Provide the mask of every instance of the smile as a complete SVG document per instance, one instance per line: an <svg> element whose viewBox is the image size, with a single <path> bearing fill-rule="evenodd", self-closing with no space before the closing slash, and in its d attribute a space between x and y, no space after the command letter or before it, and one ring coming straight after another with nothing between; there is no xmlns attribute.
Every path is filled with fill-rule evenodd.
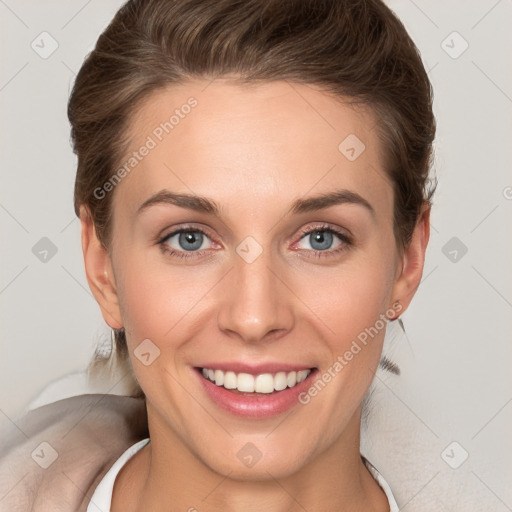
<svg viewBox="0 0 512 512"><path fill-rule="evenodd" d="M232 371L225 371L218 369L202 368L202 375L207 379L219 386L229 390L234 390L246 393L260 393L267 394L283 390L294 387L305 380L311 372L311 370L290 371L290 372L281 371L274 374L270 373L265 373L254 376L248 373L236 373Z"/></svg>
<svg viewBox="0 0 512 512"><path fill-rule="evenodd" d="M293 365L275 362L258 365L250 365L234 362L213 364L203 363L203 365L193 367L199 386L213 405L233 415L245 418L258 419L270 418L283 413L300 404L298 397L310 387L312 383L319 375L319 370L315 367L308 368L303 365Z"/></svg>

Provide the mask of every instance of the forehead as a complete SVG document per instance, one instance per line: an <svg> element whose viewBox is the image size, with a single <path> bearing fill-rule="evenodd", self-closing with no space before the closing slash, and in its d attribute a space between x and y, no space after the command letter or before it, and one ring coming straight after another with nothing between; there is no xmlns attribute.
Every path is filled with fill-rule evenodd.
<svg viewBox="0 0 512 512"><path fill-rule="evenodd" d="M360 194L386 209L392 201L392 192L389 180L382 167L382 147L377 135L375 118L371 110L362 106L351 106L312 86L281 81L241 85L225 79L212 81L192 81L155 92L141 104L130 120L129 135L131 139L129 150L122 164L127 164L132 154L128 175L117 185L114 201L137 206L148 196L164 188L179 192L215 197L220 204L247 205L248 197L256 201L280 202L312 192L326 193L333 188L344 187Z"/></svg>

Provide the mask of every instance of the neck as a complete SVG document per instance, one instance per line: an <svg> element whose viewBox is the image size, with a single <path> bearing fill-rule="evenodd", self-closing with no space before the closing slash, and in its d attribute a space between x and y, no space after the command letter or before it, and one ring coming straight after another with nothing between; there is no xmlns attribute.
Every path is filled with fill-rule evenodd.
<svg viewBox="0 0 512 512"><path fill-rule="evenodd" d="M151 441L124 466L116 479L111 510L129 512L167 510L182 510L192 512L234 512L242 510L249 512L265 509L270 512L301 511L307 510L324 511L336 510L346 512L361 510L388 512L389 508L385 495L362 462L359 451L360 433L360 408L335 443L322 453L316 456L299 470L286 476L277 478L268 470L265 477L255 480L234 479L216 472L195 456L168 427L157 421L149 424ZM294 454L282 454L292 459Z"/></svg>

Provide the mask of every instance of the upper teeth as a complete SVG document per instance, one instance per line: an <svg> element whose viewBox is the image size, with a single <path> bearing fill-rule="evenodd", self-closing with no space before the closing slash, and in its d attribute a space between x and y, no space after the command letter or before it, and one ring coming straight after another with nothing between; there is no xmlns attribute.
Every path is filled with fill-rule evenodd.
<svg viewBox="0 0 512 512"><path fill-rule="evenodd" d="M245 373L237 373L230 371L225 372L217 369L216 370L203 368L202 371L204 377L212 381L218 386L222 386L227 389L236 389L243 392L271 393L275 390L278 391L283 390L288 387L292 387L306 379L311 370L305 370L286 372L279 372L275 374L266 373L255 376Z"/></svg>

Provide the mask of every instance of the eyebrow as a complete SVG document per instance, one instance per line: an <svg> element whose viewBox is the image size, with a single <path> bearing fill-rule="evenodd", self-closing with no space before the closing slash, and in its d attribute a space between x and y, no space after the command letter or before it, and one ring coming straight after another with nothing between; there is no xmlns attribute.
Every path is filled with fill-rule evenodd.
<svg viewBox="0 0 512 512"><path fill-rule="evenodd" d="M375 217L375 211L371 204L364 198L360 195L350 190L342 189L328 193L306 198L299 198L293 202L287 213L297 214L321 210L332 206L344 204L353 204L362 206L367 210ZM154 205L161 204L169 204L203 213L219 216L221 209L215 201L206 197L190 194L179 194L173 193L167 190L163 190L150 197L138 208L137 213L141 213L144 210Z"/></svg>

